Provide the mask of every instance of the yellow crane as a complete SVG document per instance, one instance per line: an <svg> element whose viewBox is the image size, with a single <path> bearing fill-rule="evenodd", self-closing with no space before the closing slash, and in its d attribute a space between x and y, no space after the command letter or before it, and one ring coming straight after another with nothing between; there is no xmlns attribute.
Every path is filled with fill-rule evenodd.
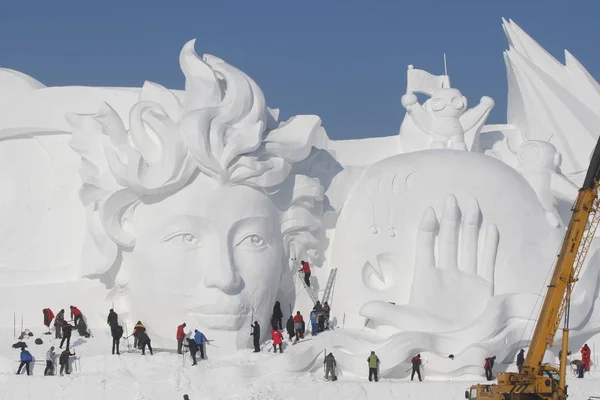
<svg viewBox="0 0 600 400"><path fill-rule="evenodd" d="M473 385L465 394L466 398L472 400L563 400L567 399L566 366L568 349L569 307L573 287L577 280L600 220L598 192L600 185L600 139L595 148L583 185L580 189L572 210L572 214L556 263L535 328L533 336L522 369L520 373L508 372L497 374L497 384L483 384ZM542 364L543 357L548 347L553 345L555 335L564 316L564 322L559 370L549 365Z"/></svg>

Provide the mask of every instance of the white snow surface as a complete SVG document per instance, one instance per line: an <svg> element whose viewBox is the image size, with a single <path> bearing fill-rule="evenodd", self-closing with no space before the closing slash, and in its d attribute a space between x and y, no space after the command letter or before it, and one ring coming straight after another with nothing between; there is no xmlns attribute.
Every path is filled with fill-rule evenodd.
<svg viewBox="0 0 600 400"><path fill-rule="evenodd" d="M27 340L28 348L36 360L32 376L15 374L19 351L3 345L0 351L0 398L20 400L37 399L59 400L83 399L90 400L111 399L115 400L180 399L187 393L191 399L289 400L296 399L410 399L455 400L463 399L465 390L472 384L485 382L484 377L466 376L451 380L428 375L428 365L426 361L422 369L424 381L381 378L378 383L368 381L366 355L364 361L362 376L348 374L338 367L338 381L330 382L323 379L322 352L316 356L319 362L313 370L294 373L280 373L277 369L286 358L301 364L307 356L304 346L325 339L329 332L293 346L286 340L283 354L269 352L266 345L258 355L249 349L240 351L230 357L215 359L211 357L211 345L207 351L207 359L199 361L197 366L192 366L189 354L177 355L174 348L155 348L154 356L142 356L139 350L128 349L127 340L121 339L121 356L110 354L111 339L108 328L93 329L93 338L85 339L73 334L72 349L76 354L71 363L71 375L43 377L46 350L53 344L58 350L58 339L53 339L54 335L43 335L45 328L40 324L30 327L35 336ZM600 373L593 370L583 379L576 379L568 373L569 399L578 400L600 393ZM13 342L12 328L4 327L0 329L0 339L4 344ZM33 343L35 337L41 337L45 344L39 346ZM515 365L498 365L499 368L515 369ZM379 354L383 365L386 361L386 354ZM269 373L259 372L266 369L273 370Z"/></svg>

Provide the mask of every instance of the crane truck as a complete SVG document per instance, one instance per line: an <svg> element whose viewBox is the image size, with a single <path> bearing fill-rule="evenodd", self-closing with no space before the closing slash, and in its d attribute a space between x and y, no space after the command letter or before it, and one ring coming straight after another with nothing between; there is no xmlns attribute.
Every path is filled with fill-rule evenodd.
<svg viewBox="0 0 600 400"><path fill-rule="evenodd" d="M572 215L561 246L550 282L536 324L532 339L520 373L511 372L497 373L497 384L476 384L465 392L465 397L470 400L563 400L567 399L566 370L568 347L569 323L569 308L572 291L578 278L600 220L598 190L600 186L600 140L598 140L591 159L583 185L579 190L578 195L572 209ZM560 363L558 368L542 363L547 348L553 345L555 335L562 320L563 322L561 350L559 354Z"/></svg>

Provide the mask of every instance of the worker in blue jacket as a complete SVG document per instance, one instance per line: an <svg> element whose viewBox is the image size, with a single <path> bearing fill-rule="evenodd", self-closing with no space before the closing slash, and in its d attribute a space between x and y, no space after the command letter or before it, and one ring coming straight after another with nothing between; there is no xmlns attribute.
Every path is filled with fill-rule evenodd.
<svg viewBox="0 0 600 400"><path fill-rule="evenodd" d="M313 336L317 335L318 331L318 325L317 316L315 311L312 311L310 315L311 325L311 332L312 336Z"/></svg>
<svg viewBox="0 0 600 400"><path fill-rule="evenodd" d="M25 346L21 348L20 358L21 362L18 368L17 373L18 374L20 374L23 367L24 365L28 376L29 375L31 375L29 364L34 359L29 351L25 350Z"/></svg>
<svg viewBox="0 0 600 400"><path fill-rule="evenodd" d="M194 336L194 340L198 346L199 348L200 354L200 358L205 360L204 344L209 342L209 341L202 332L201 332L196 329L195 332Z"/></svg>

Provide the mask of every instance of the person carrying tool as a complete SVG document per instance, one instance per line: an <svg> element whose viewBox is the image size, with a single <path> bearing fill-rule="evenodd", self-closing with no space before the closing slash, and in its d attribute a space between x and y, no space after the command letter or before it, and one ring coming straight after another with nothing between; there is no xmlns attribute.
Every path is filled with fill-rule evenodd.
<svg viewBox="0 0 600 400"><path fill-rule="evenodd" d="M83 316L81 311L76 307L72 305L70 306L71 314L71 318L73 321L74 326L78 326L78 322L80 318L81 320Z"/></svg>
<svg viewBox="0 0 600 400"><path fill-rule="evenodd" d="M53 346L52 345L46 354L46 367L44 371L44 376L54 375L55 368L54 367L55 357L56 359L55 347Z"/></svg>
<svg viewBox="0 0 600 400"><path fill-rule="evenodd" d="M69 357L71 356L75 356L75 352L71 353L70 352L68 346L61 354L59 358L60 370L60 375L63 376L63 372L66 372L67 375L71 374L70 373L70 368Z"/></svg>
<svg viewBox="0 0 600 400"><path fill-rule="evenodd" d="M253 336L254 352L256 353L260 352L260 326L258 322L259 321L255 321L253 325L251 325L251 334L249 335Z"/></svg>
<svg viewBox="0 0 600 400"><path fill-rule="evenodd" d="M417 354L417 355L413 357L411 361L412 367L411 381L413 381L415 373L417 374L419 381L422 381L420 370L420 365L421 367L422 362L420 354Z"/></svg>
<svg viewBox="0 0 600 400"><path fill-rule="evenodd" d="M273 329L271 332L273 343L273 350L275 354L277 351L277 346L279 346L279 352L282 353L282 347L283 337L282 333L278 330Z"/></svg>
<svg viewBox="0 0 600 400"><path fill-rule="evenodd" d="M139 343L139 335L140 333L144 333L146 330L145 326L140 322L142 321L138 321L134 327L134 332L133 330L132 336L134 336L134 348L141 348L141 343Z"/></svg>
<svg viewBox="0 0 600 400"><path fill-rule="evenodd" d="M29 365L33 358L30 352L25 349L25 347L21 347L20 360L20 364L16 373L18 375L20 375L22 368L25 367L27 374L27 375L31 375L31 373Z"/></svg>
<svg viewBox="0 0 600 400"><path fill-rule="evenodd" d="M209 342L209 341L204 334L196 329L195 332L194 339L197 344L198 344L200 352L200 355L201 359L205 359L204 344Z"/></svg>

